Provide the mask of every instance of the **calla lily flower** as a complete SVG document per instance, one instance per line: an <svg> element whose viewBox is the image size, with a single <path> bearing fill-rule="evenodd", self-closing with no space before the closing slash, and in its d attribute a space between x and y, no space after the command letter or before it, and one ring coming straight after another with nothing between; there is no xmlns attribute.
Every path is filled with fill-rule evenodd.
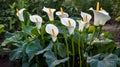
<svg viewBox="0 0 120 67"><path fill-rule="evenodd" d="M54 13L56 10L57 9L48 8L44 7L42 10L47 13L50 21L53 21L54 19Z"/></svg>
<svg viewBox="0 0 120 67"><path fill-rule="evenodd" d="M97 6L95 11L93 8L88 9L91 10L92 10L94 14L94 25L96 26L100 25L104 25L107 21L111 19L111 17L110 17L108 12L107 12L101 8L100 9L99 11L99 3L98 1Z"/></svg>
<svg viewBox="0 0 120 67"><path fill-rule="evenodd" d="M61 23L66 26L67 26L68 30L70 35L74 33L74 30L76 26L76 24L75 20L74 20L70 18L61 18Z"/></svg>
<svg viewBox="0 0 120 67"><path fill-rule="evenodd" d="M32 15L29 17L32 22L36 23L37 30L38 29L42 28L41 27L42 22L42 18L38 15Z"/></svg>
<svg viewBox="0 0 120 67"><path fill-rule="evenodd" d="M64 12L62 8L60 8L60 11L57 11L56 14L60 19L63 18L67 18L69 16L68 13Z"/></svg>
<svg viewBox="0 0 120 67"><path fill-rule="evenodd" d="M81 12L81 16L83 19L83 21L88 23L91 19L93 17L89 14L84 12Z"/></svg>
<svg viewBox="0 0 120 67"><path fill-rule="evenodd" d="M52 36L52 40L55 42L57 38L57 36L59 32L58 28L56 26L52 24L47 24L46 27L46 29L45 29L47 33L51 35Z"/></svg>
<svg viewBox="0 0 120 67"><path fill-rule="evenodd" d="M79 29L77 29L81 32L82 32L85 26L86 22L85 22L81 20L77 20L77 21L79 24Z"/></svg>
<svg viewBox="0 0 120 67"><path fill-rule="evenodd" d="M23 12L25 9L26 8L24 8L19 10L17 9L16 8L17 13L16 14L18 17L20 21L24 21Z"/></svg>
<svg viewBox="0 0 120 67"><path fill-rule="evenodd" d="M90 23L89 23L92 17L90 14L83 12L81 12L81 17L82 17L84 22L86 23L85 28L88 28L90 25Z"/></svg>

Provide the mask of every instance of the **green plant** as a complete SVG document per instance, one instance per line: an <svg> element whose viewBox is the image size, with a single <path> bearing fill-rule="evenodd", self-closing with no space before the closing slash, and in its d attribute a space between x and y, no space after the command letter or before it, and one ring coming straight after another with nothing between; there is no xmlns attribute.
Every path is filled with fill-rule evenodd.
<svg viewBox="0 0 120 67"><path fill-rule="evenodd" d="M27 10L28 7L25 8L25 5L20 6L18 7L22 9L17 9L17 10L16 14L20 22L20 30L13 33L6 32L6 38L2 44L0 45L3 46L11 46L10 59L12 61L16 60L18 59L22 61L22 67L46 67L44 66L53 67L57 66L64 67L74 67L76 63L77 65L77 67L101 67L102 64L104 67L107 65L110 67L116 67L117 63L119 63L117 59L118 59L118 55L114 52L116 49L116 45L109 33L105 32L102 31L102 28L104 25L110 18L109 14L105 11L101 9L100 10L99 1L97 4L97 8L95 11L92 7L90 10L92 10L94 14L95 18L94 16L95 22L94 20L94 25L90 25L90 23L89 23L92 17L90 14L83 12L81 12L81 18L76 17L72 18L68 17L66 12L61 9L60 14L57 14L59 18L59 19L54 18L54 15L55 9L45 7L44 6L42 10L47 13L46 16L32 15L30 14L33 13L28 11L30 10ZM19 2L22 3L26 3L20 0ZM76 57L80 59L76 61ZM46 20L48 14L49 20L47 18ZM34 24L30 23L33 22L34 22ZM39 1L37 0L36 0L37 2ZM36 27L34 25L35 23ZM43 22L44 19L44 24ZM75 22L77 21L78 23ZM43 16L43 20L42 18Z"/></svg>
<svg viewBox="0 0 120 67"><path fill-rule="evenodd" d="M1 35L5 32L4 27L4 25L2 24L0 24L0 35ZM1 42L0 40L0 45L3 37L3 36L0 36ZM1 47L0 46L0 48L1 48Z"/></svg>
<svg viewBox="0 0 120 67"><path fill-rule="evenodd" d="M0 24L0 34L3 32L5 32L4 27L4 25L2 24Z"/></svg>
<svg viewBox="0 0 120 67"><path fill-rule="evenodd" d="M112 9L113 9L112 13L114 17L116 17L120 16L120 10L119 12L120 8L119 5L120 7L120 1L118 0L112 0Z"/></svg>
<svg viewBox="0 0 120 67"><path fill-rule="evenodd" d="M120 23L120 16L119 16L114 20L119 23Z"/></svg>

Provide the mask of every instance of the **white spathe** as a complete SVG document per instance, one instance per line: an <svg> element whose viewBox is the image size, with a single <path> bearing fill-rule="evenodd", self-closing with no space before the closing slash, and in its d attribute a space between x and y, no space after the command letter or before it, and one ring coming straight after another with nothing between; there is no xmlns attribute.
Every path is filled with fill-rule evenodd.
<svg viewBox="0 0 120 67"><path fill-rule="evenodd" d="M55 42L57 38L57 36L59 32L58 28L54 25L52 24L47 24L45 29L47 33L51 35L52 36L52 40Z"/></svg>
<svg viewBox="0 0 120 67"><path fill-rule="evenodd" d="M91 20L92 16L90 14L83 12L81 12L81 17L82 17L84 22L89 22Z"/></svg>
<svg viewBox="0 0 120 67"><path fill-rule="evenodd" d="M42 18L38 15L30 15L29 17L32 22L36 23L37 30L38 29L42 28L41 27L42 22Z"/></svg>
<svg viewBox="0 0 120 67"><path fill-rule="evenodd" d="M95 26L104 25L107 21L111 19L111 16L110 18L109 13L104 10L97 11L92 8L88 9L91 10L92 10L94 14L94 24Z"/></svg>
<svg viewBox="0 0 120 67"><path fill-rule="evenodd" d="M86 22L85 22L81 20L77 20L77 21L79 25L78 31L79 30L81 32L82 32L85 26Z"/></svg>
<svg viewBox="0 0 120 67"><path fill-rule="evenodd" d="M44 7L42 10L47 13L50 21L53 21L54 19L54 13L56 10L57 9L49 8Z"/></svg>
<svg viewBox="0 0 120 67"><path fill-rule="evenodd" d="M60 19L63 18L68 18L69 17L68 13L64 12L63 15L61 11L57 11L56 14Z"/></svg>
<svg viewBox="0 0 120 67"><path fill-rule="evenodd" d="M19 10L17 8L17 13L16 14L18 17L20 21L24 21L23 12L25 9L26 8L23 8Z"/></svg>
<svg viewBox="0 0 120 67"><path fill-rule="evenodd" d="M76 26L76 24L75 20L74 20L71 18L61 18L61 23L67 27L70 35L73 34L74 34L74 30Z"/></svg>
<svg viewBox="0 0 120 67"><path fill-rule="evenodd" d="M90 24L91 23L89 23L92 17L90 14L83 12L81 12L81 16L83 19L83 20L86 24L85 23L85 28L89 28Z"/></svg>

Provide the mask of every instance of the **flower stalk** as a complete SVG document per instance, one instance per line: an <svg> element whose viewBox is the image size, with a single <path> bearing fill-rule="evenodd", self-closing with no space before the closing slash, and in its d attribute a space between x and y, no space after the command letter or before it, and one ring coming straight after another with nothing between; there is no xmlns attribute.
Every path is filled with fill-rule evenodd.
<svg viewBox="0 0 120 67"><path fill-rule="evenodd" d="M82 67L81 56L81 51L80 47L81 49L80 42L80 35L79 33L78 45L78 50L79 54L78 52L79 56L79 67Z"/></svg>
<svg viewBox="0 0 120 67"><path fill-rule="evenodd" d="M73 58L73 66L71 67L74 67L75 61L75 51L74 47L75 49L74 44L74 39L73 35L71 39L72 41L72 46Z"/></svg>
<svg viewBox="0 0 120 67"><path fill-rule="evenodd" d="M67 57L69 57L69 48L67 39L66 34L66 28L64 28L64 37L66 45L67 51ZM70 63L69 59L67 63L68 67L70 67Z"/></svg>

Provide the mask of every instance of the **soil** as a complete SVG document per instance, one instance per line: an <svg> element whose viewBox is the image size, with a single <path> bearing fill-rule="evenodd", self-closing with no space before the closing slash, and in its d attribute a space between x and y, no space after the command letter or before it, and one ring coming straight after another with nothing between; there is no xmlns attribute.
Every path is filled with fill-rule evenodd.
<svg viewBox="0 0 120 67"><path fill-rule="evenodd" d="M21 61L17 60L13 62L12 63L9 59L9 50L5 50L7 51L0 51L0 67L21 67L20 62Z"/></svg>

